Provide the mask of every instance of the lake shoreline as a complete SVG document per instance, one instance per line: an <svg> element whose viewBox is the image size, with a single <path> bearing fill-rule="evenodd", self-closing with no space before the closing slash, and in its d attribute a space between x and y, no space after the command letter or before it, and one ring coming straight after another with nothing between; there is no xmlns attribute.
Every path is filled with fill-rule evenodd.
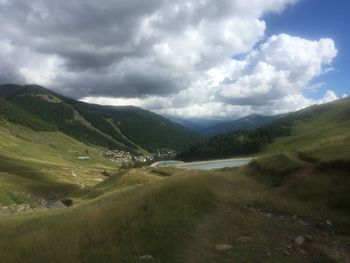
<svg viewBox="0 0 350 263"><path fill-rule="evenodd" d="M184 165L197 164L201 164L218 163L228 162L237 161L250 161L256 158L257 157L250 157L252 158L245 157L247 158L238 158L220 159L204 161L186 162L183 163L178 165L179 166Z"/></svg>
<svg viewBox="0 0 350 263"><path fill-rule="evenodd" d="M171 166L179 168L188 169L195 169L206 170L219 169L233 167L237 167L242 166L247 164L251 161L257 157L253 157L251 158L237 158L221 159L205 161L188 162L188 163L178 161L174 161L170 160L162 162L158 162L151 165L151 167Z"/></svg>

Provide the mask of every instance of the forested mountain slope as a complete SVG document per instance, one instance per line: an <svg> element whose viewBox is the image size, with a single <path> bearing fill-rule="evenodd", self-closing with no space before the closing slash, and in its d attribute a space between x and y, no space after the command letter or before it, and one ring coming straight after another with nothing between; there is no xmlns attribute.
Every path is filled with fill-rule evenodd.
<svg viewBox="0 0 350 263"><path fill-rule="evenodd" d="M117 107L94 105L63 97L42 87L34 85L23 86L13 85L2 85L0 88L0 97L8 102L7 105L11 104L16 107L17 114L21 110L24 117L24 112L32 117L36 116L36 124L28 122L23 124L30 128L38 130L55 129L60 131L84 143L115 149L126 150L136 153L144 150L154 152L161 148L170 148L176 150L180 150L185 148L191 143L198 140L198 136L193 132L160 116L148 111L133 107ZM9 121L17 119L10 115L14 112L2 112L2 115L6 115Z"/></svg>
<svg viewBox="0 0 350 263"><path fill-rule="evenodd" d="M284 115L265 116L256 114L252 114L245 117L232 121L217 124L213 126L207 128L202 131L201 132L202 135L209 138L217 135L230 133L239 130L248 130L255 129L270 123L283 117Z"/></svg>
<svg viewBox="0 0 350 263"><path fill-rule="evenodd" d="M245 131L237 131L232 133L216 136L206 141L200 143L192 147L178 156L182 160L194 160L220 158L241 155L254 155L262 153L271 153L291 150L311 154L326 155L341 159L350 154L350 98L346 98L328 104L312 106L297 112L288 115L272 123L257 129ZM326 154L332 151L332 154Z"/></svg>

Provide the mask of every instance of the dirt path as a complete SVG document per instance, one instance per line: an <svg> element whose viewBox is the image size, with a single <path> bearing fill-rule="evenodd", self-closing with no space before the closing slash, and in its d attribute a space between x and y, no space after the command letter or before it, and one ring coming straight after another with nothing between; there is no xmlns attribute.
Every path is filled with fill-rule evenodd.
<svg viewBox="0 0 350 263"><path fill-rule="evenodd" d="M282 211L274 210L273 195L252 179L241 176L226 177L220 184L213 187L217 197L215 210L201 219L193 233L193 241L185 254L185 262L283 262L314 262L332 262L333 258L337 262L350 262L350 252L344 243L340 242L343 238L335 235L331 225L327 226L327 222L323 219L312 223L308 222L297 215L291 215ZM349 238L346 243L349 244Z"/></svg>

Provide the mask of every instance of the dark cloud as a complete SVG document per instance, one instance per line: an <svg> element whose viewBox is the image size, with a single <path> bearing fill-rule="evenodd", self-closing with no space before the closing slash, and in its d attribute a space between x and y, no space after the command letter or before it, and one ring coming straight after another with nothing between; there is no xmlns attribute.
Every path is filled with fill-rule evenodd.
<svg viewBox="0 0 350 263"><path fill-rule="evenodd" d="M240 0L179 0L175 1L153 0L0 0L0 83L15 82L23 83L28 82L42 85L71 97L93 100L99 98L101 102L105 96L111 101L115 98L126 103L130 101L165 114L196 116L229 116L233 112L250 113L250 107L258 107L291 94L300 94L309 81L320 73L323 66L329 64L336 55L332 40L325 40L318 43L286 36L271 39L256 51L252 49L263 39L266 26L262 15L271 12L279 12L298 0L258 0L254 1ZM231 59L238 55L242 55L241 61ZM298 88L292 92L293 86ZM277 49L279 53L274 57Z"/></svg>
<svg viewBox="0 0 350 263"><path fill-rule="evenodd" d="M218 92L216 98L220 101L226 104L244 106L251 106L258 107L266 105L269 102L280 98L284 96L281 93L277 92L270 92L266 94L254 94L244 97L231 97L224 96L219 93Z"/></svg>
<svg viewBox="0 0 350 263"><path fill-rule="evenodd" d="M183 87L184 83L182 79L175 79L170 75L149 71L151 72L134 72L132 71L122 75L106 74L102 75L89 72L58 77L57 81L60 83L65 83L67 89L62 89L62 85L55 88L62 93L77 98L91 96L120 97L127 98L141 97L153 95L164 96L169 96L177 92ZM70 89L69 87L74 87L74 89Z"/></svg>
<svg viewBox="0 0 350 263"><path fill-rule="evenodd" d="M25 79L20 75L18 73L14 65L13 67L15 68L10 68L10 65L6 64L8 65L4 65L0 66L0 83L3 84L9 84L11 83L18 84L16 83L21 84L25 83Z"/></svg>
<svg viewBox="0 0 350 263"><path fill-rule="evenodd" d="M108 1L66 1L33 1L18 0L14 1L10 1L8 7L0 9L0 21L2 25L2 34L10 39L14 45L29 46L34 50L41 53L56 54L67 60L67 66L73 65L74 67L78 66L83 69L86 61L86 68L108 66L112 63L114 58L127 55L135 49L133 41L137 36L139 29L140 20L153 9L158 5L160 1ZM138 53L137 49L134 52Z"/></svg>
<svg viewBox="0 0 350 263"><path fill-rule="evenodd" d="M218 25L223 27L232 26L225 20L236 12L240 12L238 6L232 5L229 0L211 1L189 1L181 0L173 2L162 0L104 0L100 1L90 0L52 0L48 1L40 0L8 0L5 5L0 5L0 39L10 40L14 48L26 47L35 54L43 54L47 56L46 63L50 64L54 55L60 61L59 66L50 80L61 81L52 84L56 87L61 86L67 94L104 95L115 96L116 92L123 96L135 96L171 94L178 90L187 88L188 73L196 67L201 69L210 67L215 58L215 63L221 60L223 55L227 56L240 50L230 50L231 43L216 36L218 32L202 32L208 25L214 29ZM124 68L118 65L129 59L135 60L148 61L148 68L159 68L164 77L159 74L123 72ZM172 53L160 54L155 52L155 46L166 42ZM262 33L253 31L248 38L248 46L254 44L257 37ZM80 86L89 86L84 93L78 92ZM91 79L94 84L84 83L87 79ZM179 72L181 72L183 80L178 80Z"/></svg>

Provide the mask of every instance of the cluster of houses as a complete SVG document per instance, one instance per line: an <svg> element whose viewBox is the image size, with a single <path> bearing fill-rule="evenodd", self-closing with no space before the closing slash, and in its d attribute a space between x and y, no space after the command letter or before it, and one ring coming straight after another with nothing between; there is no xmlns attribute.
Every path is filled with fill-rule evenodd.
<svg viewBox="0 0 350 263"><path fill-rule="evenodd" d="M130 153L130 152L118 150L111 150L104 153L104 157L107 159L120 163L129 163L133 162L140 163L148 163L153 162L157 160L163 159L167 159L172 158L176 156L176 152L174 150L168 149L160 149L155 153L144 155L137 156Z"/></svg>
<svg viewBox="0 0 350 263"><path fill-rule="evenodd" d="M175 155L177 154L175 150L165 148L163 149L159 149L156 154L157 159L171 159L177 156Z"/></svg>
<svg viewBox="0 0 350 263"><path fill-rule="evenodd" d="M125 151L113 150L112 152L112 150L105 153L104 152L104 157L110 160L117 162L133 162L134 156L130 153Z"/></svg>

